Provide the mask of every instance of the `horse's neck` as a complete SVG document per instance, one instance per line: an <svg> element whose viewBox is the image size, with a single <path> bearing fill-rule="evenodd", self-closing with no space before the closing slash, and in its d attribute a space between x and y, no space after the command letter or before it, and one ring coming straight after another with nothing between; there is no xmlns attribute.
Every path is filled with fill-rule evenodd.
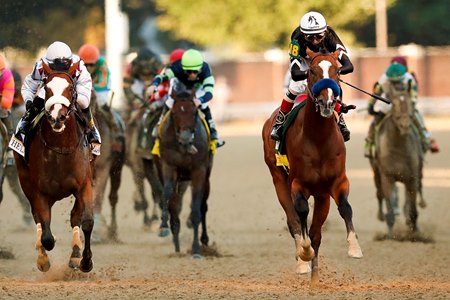
<svg viewBox="0 0 450 300"><path fill-rule="evenodd" d="M336 133L336 122L334 116L329 118L322 117L319 112L316 112L316 108L314 102L308 99L305 108L303 127L303 134L314 140L318 139L323 141L323 137L327 137L332 135Z"/></svg>
<svg viewBox="0 0 450 300"><path fill-rule="evenodd" d="M82 135L84 135L83 126L77 121L75 113L71 113L69 121L67 119L64 130L60 133L54 132L50 124L47 120L41 120L41 133L47 143L55 144L68 144L65 146L70 146L66 141L72 141L72 144L77 144Z"/></svg>

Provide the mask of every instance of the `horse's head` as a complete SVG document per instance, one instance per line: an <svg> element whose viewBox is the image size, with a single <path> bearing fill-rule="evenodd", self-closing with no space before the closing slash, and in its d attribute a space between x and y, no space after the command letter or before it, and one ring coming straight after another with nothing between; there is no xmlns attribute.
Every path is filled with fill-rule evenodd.
<svg viewBox="0 0 450 300"><path fill-rule="evenodd" d="M394 123L402 136L410 132L411 126L411 117L414 110L412 101L408 92L406 84L401 83L395 84L395 83L390 85L389 93L389 97L391 101L391 117Z"/></svg>
<svg viewBox="0 0 450 300"><path fill-rule="evenodd" d="M192 89L190 92L185 88L183 84L179 83L174 86L172 90L171 96L174 100L174 102L171 113L175 128L177 141L182 147L186 149L188 153L195 154L197 151L193 144L196 122L196 117L198 113L196 105L193 100L195 95L196 90Z"/></svg>
<svg viewBox="0 0 450 300"><path fill-rule="evenodd" d="M314 102L316 106L316 110L319 110L321 116L328 118L332 116L337 100L340 95L340 88L338 84L339 75L338 72L341 65L338 60L339 51L332 53L325 53L323 52L315 53L308 49L307 48L307 53L310 59L310 63L307 80L308 82L308 90L309 96Z"/></svg>
<svg viewBox="0 0 450 300"><path fill-rule="evenodd" d="M67 72L53 71L47 64L43 63L44 72L49 75L44 79L45 99L45 107L47 119L55 132L62 132L65 128L65 123L68 119L70 114L74 109L76 97L76 93L73 76L78 67L78 63L72 65Z"/></svg>

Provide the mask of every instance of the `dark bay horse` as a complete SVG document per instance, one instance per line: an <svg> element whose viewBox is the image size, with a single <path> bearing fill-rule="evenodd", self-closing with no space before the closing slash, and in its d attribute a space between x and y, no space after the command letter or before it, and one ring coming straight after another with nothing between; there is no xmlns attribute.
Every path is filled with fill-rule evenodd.
<svg viewBox="0 0 450 300"><path fill-rule="evenodd" d="M94 162L85 132L86 125L79 122L76 110L76 94L73 77L78 67L78 63L72 65L68 72L54 72L44 63L44 71L50 75L44 80L45 98L45 114L34 129L29 135L30 140L27 160L15 152L15 157L21 186L30 203L37 230L36 248L38 253L37 266L39 270L45 272L50 268L50 262L46 252L52 250L55 245L55 239L50 229L51 217L51 209L55 202L72 195L76 198L71 213L70 222L72 229L72 251L69 263L70 268L78 268L84 272L90 272L93 267L91 247L91 233L94 225L93 214L93 166ZM80 232L80 225L84 235L84 247L83 252Z"/></svg>
<svg viewBox="0 0 450 300"><path fill-rule="evenodd" d="M377 189L377 197L379 201L379 218L383 220L382 205L384 200L387 210L384 217L388 227L387 238L393 238L393 227L395 222L397 194L396 182L404 183L405 188L405 197L404 212L407 224L412 234L412 240L418 234L417 221L418 214L417 209L417 194L419 194L421 200L419 204L423 207L426 205L422 195L422 173L424 153L419 138L414 132L411 117L414 113L414 107L409 95L409 91L405 90L397 91L391 84L389 92L391 103L391 110L381 122L376 133L375 144L375 155L370 161L374 174L374 178Z"/></svg>
<svg viewBox="0 0 450 300"><path fill-rule="evenodd" d="M315 285L319 283L318 260L319 249L321 242L321 229L328 215L330 204L330 196L336 202L339 212L345 223L347 232L347 240L349 244L348 253L350 257L358 258L363 257L352 222L352 209L348 201L349 189L349 182L345 172L346 154L346 149L335 119L334 110L340 91L338 84L338 71L340 64L337 58L340 53L314 53L308 50L307 52L310 59L310 68L308 72L308 96L306 105L300 110L293 123L286 133L286 152L290 167L287 173L284 168L277 166L275 155L275 143L270 137L270 131L276 115L277 109L263 125L262 135L264 147L264 157L272 177L278 199L286 214L289 231L295 242L299 273L306 273L310 271L310 266L308 262L312 260L311 284ZM310 196L314 196L314 205L312 222L308 231L307 220L309 209L308 200Z"/></svg>
<svg viewBox="0 0 450 300"><path fill-rule="evenodd" d="M125 149L116 144L115 138L112 131L111 126L113 120L106 120L111 115L105 113L98 107L95 94L92 92L91 101L92 110L102 139L102 150L101 154L96 160L95 164L93 181L94 187L94 217L96 225L93 232L92 240L96 242L114 241L118 241L116 208L118 201L118 193L121 183L121 177L125 159ZM102 224L101 211L108 180L110 183L108 196L111 209L111 219L108 227L108 231L104 232ZM123 129L119 126L118 130L124 135Z"/></svg>
<svg viewBox="0 0 450 300"><path fill-rule="evenodd" d="M207 247L209 239L206 226L207 201L210 190L210 183L209 179L213 163L213 154L210 150L209 135L193 100L195 93L194 89L190 94L181 83L174 86L171 96L174 100L173 106L161 125L159 137L160 141L160 167L164 189L163 198L162 222L160 226L160 236L167 236L169 232L168 222L170 213L170 229L172 233L176 253L180 252L179 234L180 230L180 222L179 215L181 208L182 194L186 188L185 182L190 181L192 194L191 211L190 215L193 232L192 254L193 258L201 258L199 236L199 225L202 224L201 243Z"/></svg>
<svg viewBox="0 0 450 300"><path fill-rule="evenodd" d="M134 184L133 200L135 210L139 212L143 211L143 224L153 230L155 224L159 224L159 210L162 199L162 185L156 171L155 171L151 149L144 150L140 143L142 134L147 134L151 135L152 128L146 123L147 117L154 119L154 117L159 118L160 112L155 111L151 112L145 106L141 106L140 108L134 111L126 125L126 158L125 162L130 168L132 172ZM146 178L150 186L153 203L150 215L148 214L149 202L146 193Z"/></svg>

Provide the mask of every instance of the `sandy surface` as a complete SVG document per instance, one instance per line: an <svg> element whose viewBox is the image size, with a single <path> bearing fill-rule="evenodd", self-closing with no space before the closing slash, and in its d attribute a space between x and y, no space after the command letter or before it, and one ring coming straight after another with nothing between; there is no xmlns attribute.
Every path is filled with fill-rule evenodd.
<svg viewBox="0 0 450 300"><path fill-rule="evenodd" d="M426 120L443 149L440 154L426 156L424 191L428 207L419 211L418 225L424 234L433 238L434 244L391 241L376 241L374 237L386 231L386 225L376 219L376 202L373 184L368 162L363 156L363 140L368 123L363 119L349 119L348 123L353 135L348 144L347 167L351 185L350 200L354 214L354 223L364 255L364 259L356 260L348 258L344 223L332 203L320 249L320 286L314 289L309 288L310 275L297 275L294 244L286 229L284 213L276 198L270 175L263 159L260 132L262 121L223 124L218 128L228 144L216 155L212 178L212 189L209 201L208 225L210 241L221 257L206 257L202 260L193 260L187 253L190 248L192 235L185 224L189 198L182 213L181 255L176 256L170 238L160 238L142 227L142 216L134 211L131 198L131 174L127 168L124 172L118 208L120 244L93 244L94 270L86 274L69 270L66 266L70 253L70 227L68 222L71 200L67 198L54 206L52 228L57 239L56 248L49 253L52 265L49 272L43 274L35 267L35 228L22 229L20 205L5 185L5 198L0 207L0 246L11 251L16 259L0 259L0 299L247 299L450 299L450 293L450 199L450 138L449 123L442 119ZM105 200L104 215L107 219L110 213L109 204ZM404 225L404 217L400 216L397 223L400 231Z"/></svg>

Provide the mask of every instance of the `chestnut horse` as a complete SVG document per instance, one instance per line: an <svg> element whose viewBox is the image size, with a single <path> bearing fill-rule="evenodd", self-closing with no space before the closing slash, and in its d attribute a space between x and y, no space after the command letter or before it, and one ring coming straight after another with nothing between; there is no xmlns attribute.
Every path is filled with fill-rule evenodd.
<svg viewBox="0 0 450 300"><path fill-rule="evenodd" d="M43 81L45 92L45 117L42 117L32 132L29 133L28 150L27 160L15 152L15 157L21 186L30 203L37 230L36 248L38 253L37 266L40 271L46 272L50 267L50 262L46 252L52 250L55 245L55 239L50 229L51 219L51 209L55 202L72 195L76 198L71 213L70 221L72 229L72 251L68 267L77 268L84 272L90 272L93 267L91 247L91 234L94 225L93 214L93 183L92 179L94 162L85 132L86 125L79 122L76 110L76 94L73 78L78 67L78 63L72 65L67 72L54 72L44 63L44 72L50 75ZM80 225L84 235L84 248L81 255L82 244L80 233Z"/></svg>
<svg viewBox="0 0 450 300"><path fill-rule="evenodd" d="M192 196L190 217L194 236L192 246L192 258L201 258L198 228L201 221L202 227L201 241L203 245L207 246L209 239L206 226L207 201L210 191L210 183L209 179L213 162L213 154L210 150L209 135L193 100L195 93L195 88L191 93L187 92L183 84L179 83L173 89L171 96L174 100L173 106L169 113L162 122L159 135L160 141L160 159L159 164L162 176L163 187L162 219L159 235L164 236L169 235L168 221L170 212L170 227L176 252L180 252L179 234L180 230L180 223L179 214L181 210L182 194L186 188L186 181L190 181Z"/></svg>
<svg viewBox="0 0 450 300"><path fill-rule="evenodd" d="M338 72L340 65L338 58L339 53L314 53L308 49L310 64L307 80L308 84L308 96L306 104L300 111L285 135L287 157L290 165L289 172L277 165L275 154L275 142L270 137L270 132L278 110L277 109L264 124L262 134L264 149L264 157L272 177L278 199L286 214L289 231L295 242L298 265L297 273L306 273L310 271L312 266L311 285L319 284L318 259L319 248L321 243L321 229L328 215L331 196L337 204L338 210L345 222L347 233L347 240L349 244L348 255L355 258L362 258L362 252L355 233L352 221L352 209L348 201L349 189L349 182L345 172L346 152L343 138L339 131L334 114L334 108L340 93L338 82L339 77ZM308 232L307 219L309 211L308 198L314 196L314 205L312 222Z"/></svg>

